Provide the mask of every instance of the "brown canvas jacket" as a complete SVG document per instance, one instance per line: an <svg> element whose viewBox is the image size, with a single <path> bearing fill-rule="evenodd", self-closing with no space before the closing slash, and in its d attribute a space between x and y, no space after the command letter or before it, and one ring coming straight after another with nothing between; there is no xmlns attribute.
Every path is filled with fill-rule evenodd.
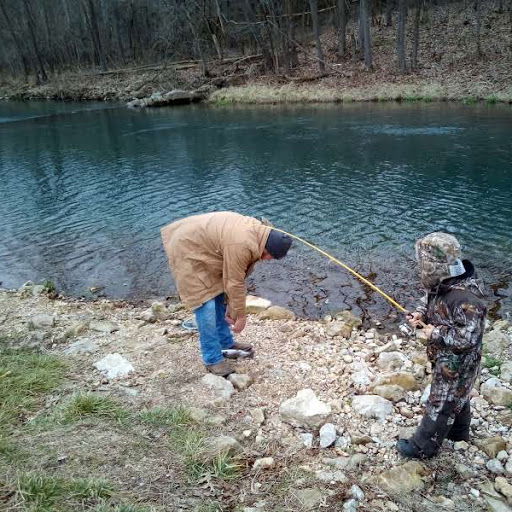
<svg viewBox="0 0 512 512"><path fill-rule="evenodd" d="M246 287L245 278L252 267L261 257L271 229L255 219L232 212L215 212L185 218L172 223L161 229L163 244L181 300L191 309L195 309L207 301L222 293L226 293L228 300L228 312L233 319L245 314Z"/></svg>

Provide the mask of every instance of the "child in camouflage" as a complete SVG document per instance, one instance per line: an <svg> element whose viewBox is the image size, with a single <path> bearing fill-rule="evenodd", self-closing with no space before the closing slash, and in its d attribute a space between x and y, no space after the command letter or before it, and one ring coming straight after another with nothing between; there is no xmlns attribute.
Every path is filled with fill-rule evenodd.
<svg viewBox="0 0 512 512"><path fill-rule="evenodd" d="M426 291L422 304L408 319L411 326L416 327L423 323L425 335L428 339L427 354L433 366L432 384L423 419L412 438L398 440L397 449L404 457L419 458L428 458L437 454L445 438L455 441L468 440L471 417L470 406L470 394L479 371L482 351L482 342L486 313L486 306L483 300L482 284L477 278L474 267L470 261L460 259L461 254L460 245L456 238L449 234L436 232L416 241L416 257L418 261L421 282Z"/></svg>

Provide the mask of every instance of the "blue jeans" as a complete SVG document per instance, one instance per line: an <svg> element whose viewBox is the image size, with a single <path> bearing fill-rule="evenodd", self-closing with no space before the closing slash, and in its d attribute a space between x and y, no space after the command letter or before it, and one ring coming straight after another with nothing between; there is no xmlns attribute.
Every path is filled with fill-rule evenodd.
<svg viewBox="0 0 512 512"><path fill-rule="evenodd" d="M228 349L232 347L234 343L233 335L229 326L225 319L226 309L225 298L225 294L221 294L206 302L194 311L199 333L199 338L203 361L207 365L216 364L224 360L222 350Z"/></svg>

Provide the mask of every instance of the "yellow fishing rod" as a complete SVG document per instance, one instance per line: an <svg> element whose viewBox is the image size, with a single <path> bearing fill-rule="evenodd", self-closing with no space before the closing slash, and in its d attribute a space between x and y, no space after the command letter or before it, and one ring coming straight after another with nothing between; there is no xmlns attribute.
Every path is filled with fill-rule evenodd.
<svg viewBox="0 0 512 512"><path fill-rule="evenodd" d="M392 304L398 310L403 313L409 313L409 311L401 305L377 286L344 263L330 254L304 239L296 235L289 233L286 231L272 226L273 229L301 242L307 246L315 250L346 270L372 289L376 291Z"/></svg>

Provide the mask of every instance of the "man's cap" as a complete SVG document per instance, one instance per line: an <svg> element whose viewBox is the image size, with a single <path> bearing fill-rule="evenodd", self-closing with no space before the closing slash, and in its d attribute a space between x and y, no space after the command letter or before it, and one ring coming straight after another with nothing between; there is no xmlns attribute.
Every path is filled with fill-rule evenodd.
<svg viewBox="0 0 512 512"><path fill-rule="evenodd" d="M287 253L292 243L292 238L289 236L273 229L271 229L269 236L266 243L265 248L271 256L275 259L280 259L284 257Z"/></svg>

